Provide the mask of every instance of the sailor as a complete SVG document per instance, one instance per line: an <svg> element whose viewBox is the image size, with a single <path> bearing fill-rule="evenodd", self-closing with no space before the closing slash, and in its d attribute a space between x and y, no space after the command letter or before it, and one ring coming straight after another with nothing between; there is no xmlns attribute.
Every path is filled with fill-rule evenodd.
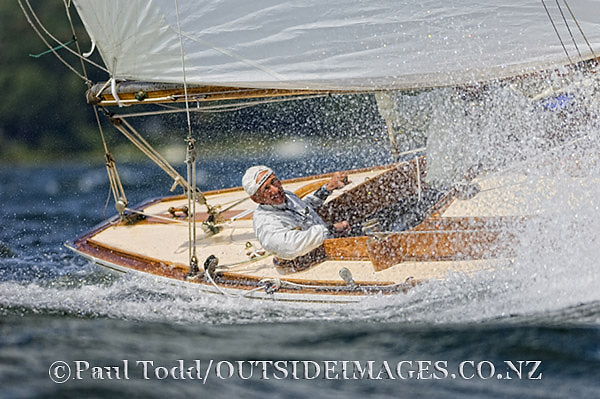
<svg viewBox="0 0 600 399"><path fill-rule="evenodd" d="M326 224L316 212L333 190L343 187L347 181L347 176L343 173L338 172L334 173L330 180L315 192L301 199L292 192L284 190L281 183L270 167L259 165L248 169L242 179L243 188L253 201L259 204L253 215L253 227L257 238L263 248L274 255L274 263L279 267L280 271L299 271L325 259L325 253L322 246L324 239L350 231L349 221L343 221L330 225Z"/></svg>

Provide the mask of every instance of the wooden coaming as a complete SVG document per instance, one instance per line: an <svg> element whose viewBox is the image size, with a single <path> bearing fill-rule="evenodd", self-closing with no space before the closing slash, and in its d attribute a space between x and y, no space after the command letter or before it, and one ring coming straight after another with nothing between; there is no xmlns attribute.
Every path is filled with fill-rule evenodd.
<svg viewBox="0 0 600 399"><path fill-rule="evenodd" d="M410 231L390 234L382 238L374 237L367 240L366 244L368 255L376 271L380 271L407 260L418 261L428 261L474 259L482 259L494 257L501 255L508 256L513 255L511 249L515 241L514 236L500 231L463 230L461 231Z"/></svg>
<svg viewBox="0 0 600 399"><path fill-rule="evenodd" d="M425 167L425 158L420 156L418 168L415 160L403 163L389 170L362 183L350 190L328 202L318 210L319 215L328 223L332 223L342 220L348 220L351 225L355 225L371 215L405 198L418 193L418 185L417 181L421 181L424 189ZM420 174L417 178L417 170Z"/></svg>
<svg viewBox="0 0 600 399"><path fill-rule="evenodd" d="M430 261L449 260L482 259L503 255L512 255L511 247L516 243L515 235L503 230L501 226L509 226L501 220L472 218L455 218L449 220L430 218L411 230L405 232L391 233L383 233L378 235L329 239L325 241L324 246L329 260L370 260L377 272L404 261ZM506 218L507 222L512 222L514 218ZM512 223L511 229L515 227Z"/></svg>

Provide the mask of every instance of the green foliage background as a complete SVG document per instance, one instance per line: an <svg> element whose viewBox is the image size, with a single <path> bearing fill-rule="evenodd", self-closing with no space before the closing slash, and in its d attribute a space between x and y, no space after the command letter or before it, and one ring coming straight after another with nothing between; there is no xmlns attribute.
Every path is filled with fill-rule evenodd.
<svg viewBox="0 0 600 399"><path fill-rule="evenodd" d="M59 159L73 152L90 152L98 143L97 135L92 110L86 103L84 96L87 87L79 77L69 70L51 54L36 58L29 57L30 53L36 54L46 51L46 47L30 26L16 0L0 2L0 88L2 95L0 102L0 159L4 162L25 162L46 159ZM62 1L36 1L31 3L43 23L54 36L65 42L71 41L72 35L66 16ZM83 32L76 32L82 48L90 47L87 35ZM64 50L59 53L81 70L80 64L75 57L70 56Z"/></svg>

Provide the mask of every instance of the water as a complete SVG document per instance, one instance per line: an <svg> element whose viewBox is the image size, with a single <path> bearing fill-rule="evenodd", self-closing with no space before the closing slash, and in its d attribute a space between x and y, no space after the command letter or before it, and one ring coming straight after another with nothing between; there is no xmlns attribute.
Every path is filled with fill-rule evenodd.
<svg viewBox="0 0 600 399"><path fill-rule="evenodd" d="M103 167L66 165L31 168L5 168L0 171L1 224L0 233L0 398L85 397L274 397L278 398L331 397L457 397L600 398L600 306L597 229L598 212L593 195L579 214L566 212L546 223L529 225L514 263L505 268L480 272L470 277L456 273L446 281L423 284L404 296L374 297L353 305L291 304L200 295L194 291L161 284L147 278L111 277L64 249L62 243L81 234L103 220L108 187ZM120 165L130 202L136 203L153 196L166 195L170 182L151 165ZM236 184L248 162L201 161L202 189ZM346 161L312 164L307 159L267 161L284 177L339 168L360 166L360 153ZM66 368L49 369L60 360L71 368L71 378L62 384L52 381L64 376ZM564 186L579 199L580 188ZM278 361L279 370L270 363L249 363L253 361ZM178 361L193 372L185 377ZM212 371L202 379L212 359ZM521 375L508 365L521 366ZM106 211L107 217L113 214L112 204ZM194 374L198 359L200 375Z"/></svg>

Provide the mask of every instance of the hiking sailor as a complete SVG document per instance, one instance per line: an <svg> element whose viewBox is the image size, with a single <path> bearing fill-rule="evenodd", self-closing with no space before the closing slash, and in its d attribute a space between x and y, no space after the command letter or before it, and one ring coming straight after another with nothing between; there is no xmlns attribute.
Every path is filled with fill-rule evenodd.
<svg viewBox="0 0 600 399"><path fill-rule="evenodd" d="M346 175L339 172L334 173L330 180L315 192L301 199L293 193L285 190L272 170L266 166L258 165L248 169L242 179L243 188L253 201L259 204L253 215L253 227L257 238L263 248L274 255L274 263L285 271L299 271L325 259L325 254L322 244L325 239L350 230L349 221L342 221L328 226L316 212L333 190L343 187L346 183L347 179Z"/></svg>

